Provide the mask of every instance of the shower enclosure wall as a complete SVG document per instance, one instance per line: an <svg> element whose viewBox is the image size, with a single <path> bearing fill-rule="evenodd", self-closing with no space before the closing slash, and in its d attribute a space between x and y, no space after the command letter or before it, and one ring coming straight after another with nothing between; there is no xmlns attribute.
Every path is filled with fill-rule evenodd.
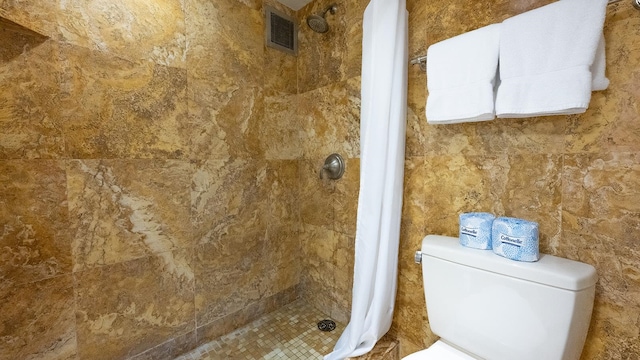
<svg viewBox="0 0 640 360"><path fill-rule="evenodd" d="M126 0L109 2L94 1L0 2L0 75L2 98L0 105L0 300L0 358L115 359L171 358L241 326L301 296L343 322L348 319L358 168L359 29L360 3L341 4L341 14L330 19L332 30L322 35L301 26L298 58L264 46L264 4L295 16L302 25L306 16L328 5L316 2L295 13L274 1L196 0L144 3ZM320 180L317 174L327 154L339 151L347 161L347 174L338 182Z"/></svg>

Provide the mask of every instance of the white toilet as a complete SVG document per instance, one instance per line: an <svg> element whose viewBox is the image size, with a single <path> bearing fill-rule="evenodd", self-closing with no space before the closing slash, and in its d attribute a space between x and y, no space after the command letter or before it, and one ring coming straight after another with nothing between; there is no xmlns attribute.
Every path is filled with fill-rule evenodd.
<svg viewBox="0 0 640 360"><path fill-rule="evenodd" d="M430 235L424 238L421 252L416 253L416 261L422 263L423 276L428 317L431 330L442 338L429 348L407 356L403 360L452 360L456 359L517 360L571 360L580 358L588 329L593 305L597 275L595 269L590 265L541 253L540 261L531 263L513 261L496 255L490 250L479 250L466 248L460 245L457 238Z"/></svg>

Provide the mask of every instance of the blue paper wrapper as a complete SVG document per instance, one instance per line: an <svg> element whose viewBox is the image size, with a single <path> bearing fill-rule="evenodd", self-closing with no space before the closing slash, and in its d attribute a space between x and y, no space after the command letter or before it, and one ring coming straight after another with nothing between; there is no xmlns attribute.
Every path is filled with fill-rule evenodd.
<svg viewBox="0 0 640 360"><path fill-rule="evenodd" d="M492 224L495 218L493 214L482 212L470 212L468 213L463 213L459 215L459 234L460 244L466 247L481 249L492 249L491 233L492 229Z"/></svg>
<svg viewBox="0 0 640 360"><path fill-rule="evenodd" d="M500 217L494 220L492 228L492 245L495 254L514 260L519 261L533 262L539 259L539 228L538 223L516 218Z"/></svg>

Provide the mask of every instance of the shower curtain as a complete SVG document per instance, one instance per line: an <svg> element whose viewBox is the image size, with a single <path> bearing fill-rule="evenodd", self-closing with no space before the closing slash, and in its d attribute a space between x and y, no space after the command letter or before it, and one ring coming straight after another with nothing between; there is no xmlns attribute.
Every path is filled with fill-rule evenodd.
<svg viewBox="0 0 640 360"><path fill-rule="evenodd" d="M324 360L341 360L347 357L361 355L370 351L378 340L389 330L392 320L396 293L398 254L403 187L407 92L408 47L407 42L407 14L405 0L371 0L364 13L361 94L361 126L360 133L361 155L360 187L357 217L354 278L351 319L331 353L325 356Z"/></svg>

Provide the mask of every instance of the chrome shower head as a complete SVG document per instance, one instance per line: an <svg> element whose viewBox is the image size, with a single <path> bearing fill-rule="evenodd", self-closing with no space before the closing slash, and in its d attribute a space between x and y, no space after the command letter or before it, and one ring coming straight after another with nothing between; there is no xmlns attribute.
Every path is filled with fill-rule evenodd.
<svg viewBox="0 0 640 360"><path fill-rule="evenodd" d="M316 15L314 14L307 17L307 23L310 28L314 31L318 33L324 33L328 31L329 27L325 17L328 11L329 12L334 15L337 9L336 4L332 4L323 11L322 15Z"/></svg>
<svg viewBox="0 0 640 360"><path fill-rule="evenodd" d="M308 16L307 21L308 26L314 31L318 33L324 33L328 31L329 27L327 22L325 18L319 15L312 15Z"/></svg>

